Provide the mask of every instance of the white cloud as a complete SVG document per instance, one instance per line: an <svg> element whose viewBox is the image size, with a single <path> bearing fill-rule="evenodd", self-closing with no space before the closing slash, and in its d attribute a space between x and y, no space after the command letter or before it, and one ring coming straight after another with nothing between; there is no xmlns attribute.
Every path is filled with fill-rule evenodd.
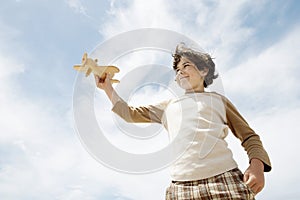
<svg viewBox="0 0 300 200"><path fill-rule="evenodd" d="M267 175L267 186L262 199L281 199L285 197L290 197L295 199L300 197L299 193L294 191L300 186L297 180L298 180L300 175L293 173L298 170L300 166L300 162L296 158L298 157L299 147L298 142L300 138L299 135L300 129L298 125L298 119L300 115L300 108L280 108L269 113L266 113L254 120L253 123L262 135L262 139L266 148L269 152L271 160L273 165L273 169L271 173Z"/></svg>
<svg viewBox="0 0 300 200"><path fill-rule="evenodd" d="M228 68L232 67L233 61L238 60L236 54L241 53L240 50L246 42L250 40L254 35L256 31L254 27L250 27L244 24L247 16L260 11L266 6L267 1L258 1L260 2L252 1L236 1L232 0L226 1L200 1L195 0L191 1L180 1L174 2L173 13L177 14L179 20L182 28L177 30L178 31L190 37L199 43L201 47L217 58L218 66L219 69Z"/></svg>
<svg viewBox="0 0 300 200"><path fill-rule="evenodd" d="M0 79L3 80L3 84L0 85L0 88L4 89L2 85L6 85L4 81L8 81L12 74L16 74L24 72L24 64L15 58L15 56L10 54L8 50L12 47L10 46L15 46L14 42L14 38L21 34L18 30L11 27L2 22L1 18L0 21L0 45L1 43L0 50L0 59L1 63L0 68L1 72L0 75Z"/></svg>
<svg viewBox="0 0 300 200"><path fill-rule="evenodd" d="M0 32L2 37L0 37L0 64L1 62L0 69L1 72L0 75L1 82L0 87L0 108L1 112L0 121L2 132L0 136L2 142L4 138L4 140L8 137L15 137L15 135L8 132L9 128L18 128L14 125L20 122L19 120L15 120L15 116L18 111L17 105L14 105L13 101L18 100L17 95L18 86L14 82L14 77L23 73L25 69L25 65L21 61L16 59L14 55L10 55L6 50L11 45L14 38L17 35L18 31L6 25L7 24L0 23L1 28L5 32ZM23 115L19 117L24 117ZM27 117L24 118L27 119Z"/></svg>
<svg viewBox="0 0 300 200"><path fill-rule="evenodd" d="M162 1L160 0L144 1L135 0L133 1L128 1L128 4L125 6L121 4L118 8L114 3L111 4L111 8L109 14L111 18L107 23L103 24L100 28L100 32L105 38L109 38L118 33L140 28L161 28L173 30L178 30L180 27L180 22L176 19L175 15L171 14L169 9L170 5L168 4L173 2Z"/></svg>
<svg viewBox="0 0 300 200"><path fill-rule="evenodd" d="M80 0L66 0L66 2L70 8L74 10L74 11L82 14L86 14L86 6L85 8Z"/></svg>
<svg viewBox="0 0 300 200"><path fill-rule="evenodd" d="M284 105L287 101L292 104L297 102L299 87L299 81L298 74L300 65L298 61L300 53L298 46L300 45L300 37L299 39L300 29L296 27L294 30L292 30L284 37L279 41L263 51L259 54L249 58L236 67L229 70L224 74L223 79L226 90L227 91L232 94L237 94L247 96L252 99L255 99L262 95L269 99L265 103L273 102L273 105L275 102L282 103L279 105Z"/></svg>
<svg viewBox="0 0 300 200"><path fill-rule="evenodd" d="M82 161L84 166L87 162L84 158L89 158L78 143L76 139L70 122L71 118L68 112L64 115L58 114L59 112L53 104L46 99L36 99L28 95L22 91L22 86L18 80L26 71L27 64L16 54L12 54L6 51L11 45L15 46L19 46L15 40L15 35L18 31L6 25L2 24L1 29L8 31L1 32L0 45L0 63L1 77L0 92L0 108L1 112L0 119L0 158L0 199L53 199L61 194L67 195L72 193L72 189L64 187L71 184L70 179L72 179L79 184L83 184L80 178L74 180L74 174L84 175L84 172L79 168ZM97 191L101 194L101 189L97 188L94 193ZM95 181L101 180L98 176ZM93 162L93 166L96 166Z"/></svg>
<svg viewBox="0 0 300 200"><path fill-rule="evenodd" d="M183 34L197 42L203 48L217 58L219 63L218 67L227 68L232 64L232 60L236 60L233 56L240 50L241 46L255 34L254 27L249 27L243 24L247 15L261 11L266 5L268 1L253 2L245 1L199 1L195 0L189 1L184 1L156 0L147 2L135 0L121 4L111 3L110 19L100 27L100 33L106 38L110 38L115 35L124 32L140 28L157 28L168 29Z"/></svg>
<svg viewBox="0 0 300 200"><path fill-rule="evenodd" d="M82 0L65 0L66 4L76 13L80 14L87 18L90 21L88 21L93 27L94 25L99 23L99 19L98 21L95 17L88 14L89 12L88 7L84 4Z"/></svg>

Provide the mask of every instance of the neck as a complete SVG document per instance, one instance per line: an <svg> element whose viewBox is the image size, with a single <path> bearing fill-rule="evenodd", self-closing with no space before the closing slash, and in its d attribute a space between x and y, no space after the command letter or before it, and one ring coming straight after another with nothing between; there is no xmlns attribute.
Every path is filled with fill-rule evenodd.
<svg viewBox="0 0 300 200"><path fill-rule="evenodd" d="M204 87L203 85L199 85L199 86L195 88L187 89L186 88L185 93L200 93L205 92Z"/></svg>
<svg viewBox="0 0 300 200"><path fill-rule="evenodd" d="M187 91L186 89L185 94L198 93L204 93L206 91L199 91L193 90L189 91L191 90Z"/></svg>

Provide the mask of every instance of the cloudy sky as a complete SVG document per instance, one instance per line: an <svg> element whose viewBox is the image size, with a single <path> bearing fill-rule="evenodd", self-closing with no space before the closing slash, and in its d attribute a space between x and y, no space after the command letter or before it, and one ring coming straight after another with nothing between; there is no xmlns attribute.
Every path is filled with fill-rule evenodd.
<svg viewBox="0 0 300 200"><path fill-rule="evenodd" d="M0 199L17 200L47 199L75 200L79 199L128 200L144 200L163 199L165 190L170 181L167 168L156 172L136 175L116 171L98 162L82 143L76 129L72 108L74 85L78 73L71 68L75 64L80 63L83 52L94 53L103 42L129 31L144 28L164 29L176 32L194 40L205 50L213 55L220 77L218 81L222 83L222 91L237 107L253 128L259 133L272 161L273 170L266 174L266 186L256 199L291 200L300 198L299 152L300 85L299 75L300 69L300 21L300 3L296 0L247 0L226 0L222 1L212 0L153 0L149 1L135 0L114 0L108 1L82 0L7 0L1 3L0 12L0 167ZM152 138L150 143L125 136L116 127L116 117L110 113L111 106L101 91L95 91L95 112L99 123L104 133L113 144L129 152L136 153L154 151L167 145L167 136L163 134ZM161 52L149 51L145 52L133 52L114 61L121 71L116 77L126 83L126 76L139 66L155 63L172 68L170 54ZM161 98L157 92L164 96L170 95L167 91L160 88L145 86L133 94L134 103L143 103L152 102ZM228 142L241 169L247 169L247 157L236 138L229 136ZM221 87L212 87L211 90L217 90Z"/></svg>

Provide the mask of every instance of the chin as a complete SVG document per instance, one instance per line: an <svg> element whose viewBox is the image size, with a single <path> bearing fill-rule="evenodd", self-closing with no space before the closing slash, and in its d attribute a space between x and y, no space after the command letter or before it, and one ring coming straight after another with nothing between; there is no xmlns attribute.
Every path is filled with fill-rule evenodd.
<svg viewBox="0 0 300 200"><path fill-rule="evenodd" d="M191 86L186 84L184 84L180 85L181 88L185 90L191 90L193 88Z"/></svg>

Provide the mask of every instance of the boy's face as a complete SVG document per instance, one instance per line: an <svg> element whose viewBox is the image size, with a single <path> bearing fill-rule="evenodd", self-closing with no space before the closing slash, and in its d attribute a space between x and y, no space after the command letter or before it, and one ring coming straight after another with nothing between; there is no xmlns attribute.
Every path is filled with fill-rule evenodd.
<svg viewBox="0 0 300 200"><path fill-rule="evenodd" d="M203 91L204 89L203 82L204 84L204 78L207 73L203 70L199 71L195 64L188 59L184 57L181 57L180 61L177 65L176 74L176 81L180 87L186 90L186 92L193 91Z"/></svg>

